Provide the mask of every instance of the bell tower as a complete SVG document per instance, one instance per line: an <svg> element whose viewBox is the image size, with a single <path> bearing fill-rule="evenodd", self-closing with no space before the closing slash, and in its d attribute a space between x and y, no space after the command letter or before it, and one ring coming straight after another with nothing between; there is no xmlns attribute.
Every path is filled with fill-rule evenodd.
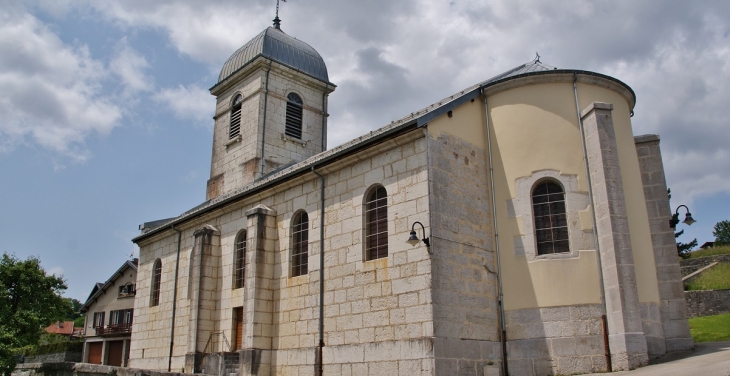
<svg viewBox="0 0 730 376"><path fill-rule="evenodd" d="M234 53L223 66L217 83L209 90L217 99L212 150L211 173L207 185L206 200L212 199L252 183L276 171L309 158L326 149L327 121L327 98L336 86L329 81L326 66L320 55L309 45L282 32L277 16L273 27L268 27Z"/></svg>

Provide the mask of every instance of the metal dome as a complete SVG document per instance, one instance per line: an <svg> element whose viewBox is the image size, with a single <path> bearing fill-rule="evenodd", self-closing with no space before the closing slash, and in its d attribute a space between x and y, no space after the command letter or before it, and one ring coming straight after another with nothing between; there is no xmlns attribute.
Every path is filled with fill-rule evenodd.
<svg viewBox="0 0 730 376"><path fill-rule="evenodd" d="M279 29L273 27L269 27L263 31L239 49L226 61L219 75L218 84L260 55L271 59L307 74L322 81L329 82L326 66L321 56L309 45L288 35Z"/></svg>

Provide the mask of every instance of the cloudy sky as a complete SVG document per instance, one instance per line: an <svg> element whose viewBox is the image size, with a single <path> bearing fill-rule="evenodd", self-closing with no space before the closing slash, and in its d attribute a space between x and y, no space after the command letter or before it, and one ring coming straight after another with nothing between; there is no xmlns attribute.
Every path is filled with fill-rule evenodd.
<svg viewBox="0 0 730 376"><path fill-rule="evenodd" d="M64 275L70 285L66 295L84 301L96 281L105 281L137 248L130 241L141 222L178 215L203 201L209 169L214 99L208 94L224 61L238 48L272 23L276 0L26 0L3 0L0 7L0 250L23 258L37 254L48 271ZM713 223L730 217L730 124L727 112L730 105L730 1L500 1L373 0L369 1L291 0L281 5L282 30L316 48L327 63L331 81L339 86L330 97L329 147L333 147L496 74L532 59L537 50L543 62L557 67L590 70L614 76L634 88L638 99L633 122L635 134L660 133L673 206L687 204L698 221L679 239L710 241Z"/></svg>

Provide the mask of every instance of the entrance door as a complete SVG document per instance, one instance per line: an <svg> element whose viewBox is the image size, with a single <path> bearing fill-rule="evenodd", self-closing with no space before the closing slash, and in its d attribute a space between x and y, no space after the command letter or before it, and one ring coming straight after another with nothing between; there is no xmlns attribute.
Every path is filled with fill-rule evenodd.
<svg viewBox="0 0 730 376"><path fill-rule="evenodd" d="M108 365L120 367L122 366L122 358L124 345L124 341L107 341L108 353Z"/></svg>
<svg viewBox="0 0 730 376"><path fill-rule="evenodd" d="M243 320L243 311L242 307L238 307L234 309L235 331L234 338L234 350L240 350L242 346L242 342Z"/></svg>
<svg viewBox="0 0 730 376"><path fill-rule="evenodd" d="M95 364L102 364L102 358L103 342L92 342L88 344L88 363Z"/></svg>

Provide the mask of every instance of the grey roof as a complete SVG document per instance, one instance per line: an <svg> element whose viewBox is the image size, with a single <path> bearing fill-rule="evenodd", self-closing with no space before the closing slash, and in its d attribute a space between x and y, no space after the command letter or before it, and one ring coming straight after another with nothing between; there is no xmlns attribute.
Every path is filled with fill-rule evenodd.
<svg viewBox="0 0 730 376"><path fill-rule="evenodd" d="M520 77L535 75L552 74L563 74L567 73L597 76L614 81L627 88L635 98L633 90L624 83L612 77L588 71L565 69L559 69L543 63L538 60L534 60L518 66L472 86L392 122L385 126L356 138L346 143L313 156L306 160L287 166L268 175L252 183L223 194L215 198L202 203L161 225L132 239L136 243L166 229L171 225L177 224L220 207L241 198L268 188L281 182L309 172L314 168L318 168L349 153L368 147L384 139L425 125L435 118L442 115L466 102L478 97L481 93L481 89L506 81Z"/></svg>
<svg viewBox="0 0 730 376"><path fill-rule="evenodd" d="M218 84L259 56L263 56L298 70L322 81L329 82L327 70L324 61L317 51L306 43L288 35L281 30L273 27L269 27L263 31L235 52L231 56L225 63L219 75Z"/></svg>

